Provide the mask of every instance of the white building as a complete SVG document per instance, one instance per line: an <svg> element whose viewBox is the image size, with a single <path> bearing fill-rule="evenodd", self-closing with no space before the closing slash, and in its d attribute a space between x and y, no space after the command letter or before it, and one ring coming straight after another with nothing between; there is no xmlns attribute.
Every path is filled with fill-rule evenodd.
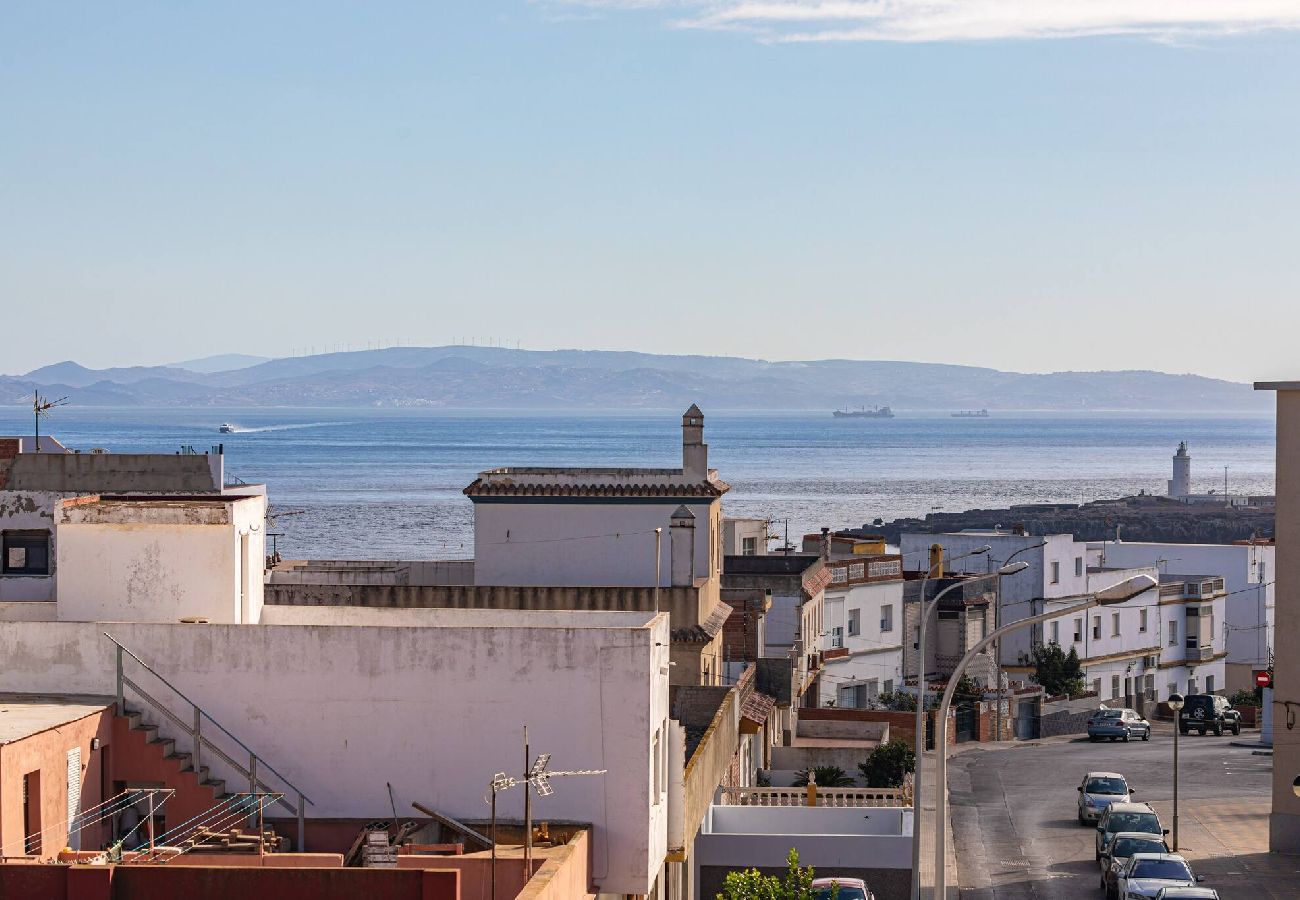
<svg viewBox="0 0 1300 900"><path fill-rule="evenodd" d="M170 620L199 614L224 623L255 621L262 604L266 499L263 485L224 488L221 448L210 453L148 454L72 453L52 438L43 437L38 454L31 439L0 438L0 604L31 604L20 613L29 618L53 618L56 600L63 600L57 610L66 617L147 621L143 616L164 616Z"/></svg>
<svg viewBox="0 0 1300 900"><path fill-rule="evenodd" d="M723 521L723 555L743 555L747 556L760 555L767 555L770 523L766 519L725 517Z"/></svg>
<svg viewBox="0 0 1300 900"><path fill-rule="evenodd" d="M707 445L703 442L704 416L694 404L682 417L682 468L502 468L485 471L463 491L474 504L474 580L477 585L618 586L625 585L690 585L698 579L715 580L720 576L723 536L721 498L730 488L707 463Z"/></svg>
<svg viewBox="0 0 1300 900"><path fill-rule="evenodd" d="M822 651L824 670L820 678L820 706L832 705L848 708L869 708L881 693L890 693L903 683L903 600L904 586L901 557L893 554L866 558L833 560L826 563L831 576L823 598L823 631Z"/></svg>
<svg viewBox="0 0 1300 900"><path fill-rule="evenodd" d="M1218 685L1228 692L1254 687L1253 671L1269 667L1273 647L1275 558L1276 546L1270 541L1245 541L1229 544L1196 544L1125 542L1093 543L1089 545L1090 558L1102 565L1156 565L1162 575L1214 576L1223 579L1226 594L1223 612L1216 621L1218 646L1226 650L1225 677Z"/></svg>
<svg viewBox="0 0 1300 900"><path fill-rule="evenodd" d="M416 801L462 821L484 819L484 794L495 772L520 772L525 724L534 753L551 753L554 769L608 769L606 775L558 780L553 796L534 798L535 817L593 823L593 880L602 894L654 894L666 861L668 827L669 625L666 613L267 607L259 625L140 622L6 621L0 618L0 659L22 662L0 668L0 692L113 695L115 688L115 648L103 631L137 653L261 758L311 799L307 819L375 820L392 817L386 783L390 783L400 812ZM125 674L187 723L192 711L128 657ZM185 748L190 740L127 688L127 700ZM523 793L502 794L501 815L519 818ZM213 752L203 762L238 785ZM224 740L210 722L203 729L213 740ZM237 760L243 751L233 744L226 748Z"/></svg>
<svg viewBox="0 0 1300 900"><path fill-rule="evenodd" d="M1010 634L1003 641L1000 664L1008 671L1026 676L1032 673L1033 647L1054 643L1068 652L1073 647L1082 662L1086 681L1102 702L1135 706L1166 698L1171 690L1222 688L1225 682L1222 645L1206 635L1199 622L1223 621L1222 582L1217 591L1211 586L1208 604L1189 594L1193 587L1171 580L1120 605L1053 620ZM1089 546L1067 534L1039 536L988 531L972 531L953 534L906 534L901 540L903 555L922 554L933 542L942 545L954 571L975 573L991 571L1011 560L1027 562L1030 568L1000 579L999 621L1004 624L1077 602L1078 598L1145 574L1159 581L1159 573L1154 565L1089 567ZM1186 624L1189 606L1206 607L1205 620L1197 618L1196 645L1191 647ZM993 547L989 554L961 559L954 558L985 545ZM1174 644L1170 644L1169 629L1175 628Z"/></svg>

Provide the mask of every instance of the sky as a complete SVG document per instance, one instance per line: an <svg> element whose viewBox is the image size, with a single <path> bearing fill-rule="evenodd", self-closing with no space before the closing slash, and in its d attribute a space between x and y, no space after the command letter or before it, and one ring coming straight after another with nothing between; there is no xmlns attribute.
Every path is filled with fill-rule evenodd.
<svg viewBox="0 0 1300 900"><path fill-rule="evenodd" d="M1300 378L1293 342L1299 319L1300 2L1296 0L543 0L444 2L7 3L0 14L0 373L16 374L69 357L92 367L163 363L229 351L274 356L331 348L497 341L527 348L627 349L782 359L857 358L965 363L1019 371L1154 369L1244 380Z"/></svg>

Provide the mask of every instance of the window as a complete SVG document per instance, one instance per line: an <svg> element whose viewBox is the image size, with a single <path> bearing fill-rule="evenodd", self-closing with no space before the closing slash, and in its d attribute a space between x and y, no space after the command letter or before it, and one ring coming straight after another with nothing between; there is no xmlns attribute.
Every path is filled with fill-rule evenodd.
<svg viewBox="0 0 1300 900"><path fill-rule="evenodd" d="M888 694L893 693L893 683L892 679L884 680L883 687L883 693Z"/></svg>
<svg viewBox="0 0 1300 900"><path fill-rule="evenodd" d="M1093 616L1092 627L1092 636L1093 640L1099 640L1101 637L1101 616Z"/></svg>
<svg viewBox="0 0 1300 900"><path fill-rule="evenodd" d="M848 613L848 621L847 632L849 636L856 636L860 634L860 609L851 609Z"/></svg>
<svg viewBox="0 0 1300 900"><path fill-rule="evenodd" d="M843 633L843 627L836 626L832 628L830 645L832 649L841 648L844 646Z"/></svg>
<svg viewBox="0 0 1300 900"><path fill-rule="evenodd" d="M1139 609L1139 632L1144 633L1148 630L1148 611L1145 609Z"/></svg>
<svg viewBox="0 0 1300 900"><path fill-rule="evenodd" d="M1059 644L1059 622L1054 621L1051 622L1049 627L1050 631L1050 643L1055 644Z"/></svg>
<svg viewBox="0 0 1300 900"><path fill-rule="evenodd" d="M1170 682L1167 687L1168 687L1168 696L1172 696L1173 694L1178 693L1178 682Z"/></svg>
<svg viewBox="0 0 1300 900"><path fill-rule="evenodd" d="M5 531L0 537L0 574L9 575L49 575L50 531Z"/></svg>
<svg viewBox="0 0 1300 900"><path fill-rule="evenodd" d="M747 556L753 556L757 555L757 537L742 537L742 555Z"/></svg>
<svg viewBox="0 0 1300 900"><path fill-rule="evenodd" d="M1112 675L1111 680L1111 699L1119 698L1121 696L1120 689L1120 676L1116 675Z"/></svg>
<svg viewBox="0 0 1300 900"><path fill-rule="evenodd" d="M1207 694L1212 694L1215 689L1215 680L1213 675L1207 675L1205 681L1205 689Z"/></svg>
<svg viewBox="0 0 1300 900"><path fill-rule="evenodd" d="M1170 621L1168 624L1168 646L1177 646L1178 642L1178 625L1176 621Z"/></svg>
<svg viewBox="0 0 1300 900"><path fill-rule="evenodd" d="M1112 612L1112 637L1119 637L1121 633L1120 624L1120 614L1117 612Z"/></svg>
<svg viewBox="0 0 1300 900"><path fill-rule="evenodd" d="M1060 565L1059 561L1053 561L1051 564L1051 573L1050 582L1057 585L1060 581Z"/></svg>
<svg viewBox="0 0 1300 900"><path fill-rule="evenodd" d="M22 775L22 798L25 839L23 849L26 855L40 855L42 848L41 840L42 832L40 771L38 770Z"/></svg>
<svg viewBox="0 0 1300 900"><path fill-rule="evenodd" d="M1093 683L1093 692L1096 696L1100 697L1102 688L1102 682L1100 678L1096 678Z"/></svg>
<svg viewBox="0 0 1300 900"><path fill-rule="evenodd" d="M1084 557L1075 557L1075 577L1081 577L1084 573Z"/></svg>
<svg viewBox="0 0 1300 900"><path fill-rule="evenodd" d="M879 683L877 679L868 679L865 684L860 686L865 692L866 702L862 703L864 707L878 699L880 692L879 687Z"/></svg>
<svg viewBox="0 0 1300 900"><path fill-rule="evenodd" d="M1197 689L1197 682L1195 678L1189 678L1188 683L1188 694L1196 694L1200 692Z"/></svg>
<svg viewBox="0 0 1300 900"><path fill-rule="evenodd" d="M1206 614L1208 621L1208 629L1203 633L1207 634L1207 641L1212 642L1214 634L1214 617L1212 607Z"/></svg>
<svg viewBox="0 0 1300 900"><path fill-rule="evenodd" d="M913 640L912 643L913 650L919 650L919 634L920 630L918 626L914 628Z"/></svg>
<svg viewBox="0 0 1300 900"><path fill-rule="evenodd" d="M1073 643L1081 643L1083 639L1083 618L1074 618L1074 630Z"/></svg>
<svg viewBox="0 0 1300 900"><path fill-rule="evenodd" d="M1199 646L1198 635L1189 631L1185 640L1185 649L1198 649Z"/></svg>
<svg viewBox="0 0 1300 900"><path fill-rule="evenodd" d="M892 632L893 628L893 607L891 603L882 607L880 629L882 633L887 632Z"/></svg>

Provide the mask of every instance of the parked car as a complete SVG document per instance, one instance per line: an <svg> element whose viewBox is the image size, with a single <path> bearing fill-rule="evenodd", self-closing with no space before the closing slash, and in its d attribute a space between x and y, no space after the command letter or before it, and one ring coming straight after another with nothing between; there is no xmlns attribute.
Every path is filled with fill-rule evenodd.
<svg viewBox="0 0 1300 900"><path fill-rule="evenodd" d="M1201 736L1212 730L1215 735L1222 735L1225 730L1237 735L1241 734L1241 713L1231 707L1226 697L1208 694L1194 694L1186 696L1184 706L1180 714L1179 727L1180 733L1185 735L1196 729Z"/></svg>
<svg viewBox="0 0 1300 900"><path fill-rule="evenodd" d="M1151 738L1151 723L1131 708L1109 708L1100 710L1089 719L1087 727L1088 738L1095 742L1103 739L1128 741L1135 736L1147 742Z"/></svg>
<svg viewBox="0 0 1300 900"><path fill-rule="evenodd" d="M1161 836L1137 832L1117 832L1103 849L1100 860L1101 874L1101 888L1105 893L1107 900L1126 900L1119 896L1117 886L1119 873L1130 858L1137 853L1169 853L1169 847Z"/></svg>
<svg viewBox="0 0 1300 900"><path fill-rule="evenodd" d="M1201 887L1166 887L1156 894L1156 900L1220 900L1217 890Z"/></svg>
<svg viewBox="0 0 1300 900"><path fill-rule="evenodd" d="M811 884L814 900L862 900L875 900L874 895L870 892L862 879L837 877L816 878Z"/></svg>
<svg viewBox="0 0 1300 900"><path fill-rule="evenodd" d="M1194 875L1184 858L1180 855L1163 853L1141 853L1131 857L1118 876L1117 893L1124 900L1154 900L1164 889L1176 887L1194 887L1202 879Z"/></svg>
<svg viewBox="0 0 1300 900"><path fill-rule="evenodd" d="M1114 835L1119 833L1134 832L1163 837L1167 832L1162 826L1158 816L1148 803L1112 803L1102 814L1096 829L1095 860L1100 861L1103 850L1107 847Z"/></svg>
<svg viewBox="0 0 1300 900"><path fill-rule="evenodd" d="M1115 802L1127 802L1134 791L1128 785L1123 775L1109 772L1089 772L1077 789L1079 793L1077 817L1080 824L1086 824L1097 821L1106 807Z"/></svg>

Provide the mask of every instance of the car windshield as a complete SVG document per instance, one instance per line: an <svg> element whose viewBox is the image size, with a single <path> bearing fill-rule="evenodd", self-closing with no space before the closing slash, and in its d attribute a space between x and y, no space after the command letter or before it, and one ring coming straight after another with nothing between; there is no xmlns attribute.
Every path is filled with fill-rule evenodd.
<svg viewBox="0 0 1300 900"><path fill-rule="evenodd" d="M1164 853L1166 849L1162 842L1150 839L1124 838L1117 840L1112 852L1112 856L1120 858L1127 858L1139 853Z"/></svg>
<svg viewBox="0 0 1300 900"><path fill-rule="evenodd" d="M1112 812L1108 820L1108 830L1112 832L1121 832L1128 831L1155 834L1159 834L1160 830L1158 817L1154 813L1144 812Z"/></svg>
<svg viewBox="0 0 1300 900"><path fill-rule="evenodd" d="M860 888L849 886L840 886L834 890L828 887L813 889L812 894L813 900L832 900L832 896L837 900L866 900L865 892Z"/></svg>
<svg viewBox="0 0 1300 900"><path fill-rule="evenodd" d="M1189 881L1193 880L1190 871L1184 862L1177 860L1139 860L1134 863L1129 877L1143 879L1157 879Z"/></svg>
<svg viewBox="0 0 1300 900"><path fill-rule="evenodd" d="M1092 794L1127 794L1127 786L1122 778L1099 778L1089 778L1085 787L1085 792Z"/></svg>

